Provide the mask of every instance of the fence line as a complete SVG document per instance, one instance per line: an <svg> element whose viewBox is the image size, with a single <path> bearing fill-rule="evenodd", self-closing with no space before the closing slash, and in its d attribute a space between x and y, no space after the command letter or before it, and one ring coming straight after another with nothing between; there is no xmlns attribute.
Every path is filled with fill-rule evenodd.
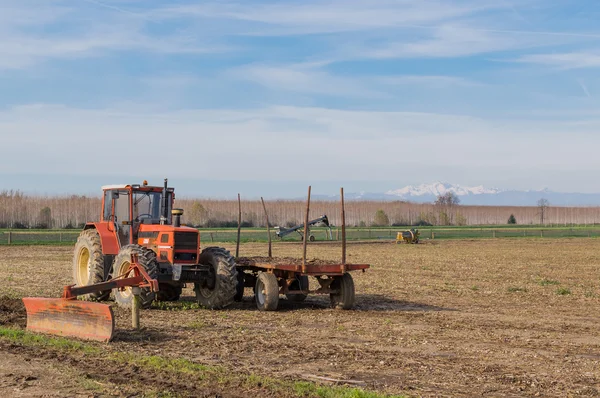
<svg viewBox="0 0 600 398"><path fill-rule="evenodd" d="M530 237L547 238L586 237L591 238L600 237L600 228L528 228L420 228L421 240L442 239L484 239ZM53 244L60 244L69 245L75 243L80 232L75 230L49 231L34 231L13 230L0 232L0 245ZM347 228L346 235L348 241L367 240L396 240L396 233L406 228ZM237 235L237 229L200 229L201 243L216 242L232 243L236 241ZM265 242L269 239L266 230L254 229L241 229L241 242ZM312 228L311 232L315 237L317 241L327 241L327 230L323 228ZM298 234L290 234L281 240L288 242L300 241L302 237ZM280 240L275 233L271 231L271 238L275 241ZM332 234L335 241L340 235L335 227L336 231Z"/></svg>

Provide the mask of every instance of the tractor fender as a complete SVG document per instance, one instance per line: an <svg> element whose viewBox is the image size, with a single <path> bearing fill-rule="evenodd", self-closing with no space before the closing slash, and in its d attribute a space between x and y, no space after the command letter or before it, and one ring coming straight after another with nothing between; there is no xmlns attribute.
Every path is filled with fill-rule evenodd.
<svg viewBox="0 0 600 398"><path fill-rule="evenodd" d="M104 255L117 255L119 251L119 244L115 233L113 224L106 222L97 222L93 223L88 223L84 226L84 230L91 229L96 229L100 236L102 245L102 251Z"/></svg>

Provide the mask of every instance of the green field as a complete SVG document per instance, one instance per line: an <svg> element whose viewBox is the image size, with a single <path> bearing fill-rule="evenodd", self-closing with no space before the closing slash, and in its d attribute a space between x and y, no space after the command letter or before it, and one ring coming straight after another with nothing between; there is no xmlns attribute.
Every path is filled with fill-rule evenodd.
<svg viewBox="0 0 600 398"><path fill-rule="evenodd" d="M515 226L501 225L499 226L479 226L459 227L455 226L425 227L419 228L422 240L435 239L480 239L532 237L541 238L584 237L600 237L600 226ZM0 230L0 245L12 244L17 245L40 244L63 245L71 245L75 242L80 231L76 230ZM346 229L348 241L369 240L395 240L397 232L405 230L410 227L402 227L364 228L350 227ZM237 228L225 228L205 229L200 230L202 242L223 242L230 243L236 241L237 233ZM268 238L266 228L243 228L241 232L241 242L266 242ZM317 241L325 241L327 237L325 228L312 228L311 232L315 237ZM299 233L293 233L283 238L283 241L295 242L301 241ZM341 239L341 232L340 228L334 228L332 232L334 241ZM271 235L273 241L280 241L273 229Z"/></svg>

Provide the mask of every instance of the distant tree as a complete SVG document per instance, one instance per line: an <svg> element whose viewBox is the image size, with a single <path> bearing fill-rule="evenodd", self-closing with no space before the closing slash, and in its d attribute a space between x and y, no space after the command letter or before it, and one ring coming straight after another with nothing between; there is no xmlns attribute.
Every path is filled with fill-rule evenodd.
<svg viewBox="0 0 600 398"><path fill-rule="evenodd" d="M459 213L458 213L455 218L455 221L456 225L463 226L467 225L467 219L463 214Z"/></svg>
<svg viewBox="0 0 600 398"><path fill-rule="evenodd" d="M194 201L191 206L189 217L187 217L188 223L192 225L199 226L207 222L207 218L208 212L200 202Z"/></svg>
<svg viewBox="0 0 600 398"><path fill-rule="evenodd" d="M544 198L542 198L537 201L537 206L539 210L540 220L540 224L544 225L546 211L550 204L548 200Z"/></svg>
<svg viewBox="0 0 600 398"><path fill-rule="evenodd" d="M434 204L438 211L438 219L440 225L450 225L453 223L454 207L460 203L460 198L453 192L449 191L444 194L438 196Z"/></svg>
<svg viewBox="0 0 600 398"><path fill-rule="evenodd" d="M45 207L40 210L40 211L38 219L38 222L36 226L38 228L44 229L51 228L52 226L52 213L50 207Z"/></svg>
<svg viewBox="0 0 600 398"><path fill-rule="evenodd" d="M358 227L366 227L366 222L363 220L361 220L358 225Z"/></svg>
<svg viewBox="0 0 600 398"><path fill-rule="evenodd" d="M454 192L448 191L446 193L442 195L438 195L436 200L434 204L437 206L445 206L452 207L456 205L460 204L460 199Z"/></svg>
<svg viewBox="0 0 600 398"><path fill-rule="evenodd" d="M512 213L508 219L508 224L517 224L517 222L515 217Z"/></svg>
<svg viewBox="0 0 600 398"><path fill-rule="evenodd" d="M371 225L376 226L389 226L390 224L389 218L387 214L382 210L381 209L376 212L373 224Z"/></svg>

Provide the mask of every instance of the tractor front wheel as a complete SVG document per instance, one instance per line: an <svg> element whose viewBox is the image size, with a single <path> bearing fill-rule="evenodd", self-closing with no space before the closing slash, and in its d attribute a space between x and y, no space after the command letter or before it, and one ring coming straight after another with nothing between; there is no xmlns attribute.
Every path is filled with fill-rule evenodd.
<svg viewBox="0 0 600 398"><path fill-rule="evenodd" d="M107 273L105 270L105 257L102 251L102 245L99 233L96 229L88 229L81 232L75 245L73 260L73 281L76 286L84 286L103 282ZM97 300L106 300L110 294L110 290L107 291L95 292L82 297Z"/></svg>
<svg viewBox="0 0 600 398"><path fill-rule="evenodd" d="M149 249L139 245L133 244L122 247L115 259L113 265L113 279L122 276L125 278L134 275L125 275L131 264L131 254L137 254L139 263L148 274L149 278L156 279L158 275L159 268L155 253ZM113 293L115 300L119 307L127 308L131 308L133 301L133 295L131 286L121 289L113 289ZM156 297L156 293L147 288L142 288L140 291L140 303L143 308L148 308Z"/></svg>
<svg viewBox="0 0 600 398"><path fill-rule="evenodd" d="M234 259L229 252L225 249L217 247L208 247L200 253L199 263L203 265L208 265L212 267L211 280L207 281L203 284L195 283L194 289L198 303L206 308L215 309L219 309L227 306L232 303L237 292L238 277Z"/></svg>

